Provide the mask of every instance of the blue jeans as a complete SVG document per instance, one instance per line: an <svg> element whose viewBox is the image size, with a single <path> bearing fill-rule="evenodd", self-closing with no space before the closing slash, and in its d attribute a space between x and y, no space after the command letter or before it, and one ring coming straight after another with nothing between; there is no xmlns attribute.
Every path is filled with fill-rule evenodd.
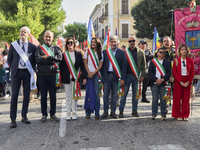
<svg viewBox="0 0 200 150"><path fill-rule="evenodd" d="M198 80L197 83L195 90L195 92L198 92L200 87L200 80Z"/></svg>
<svg viewBox="0 0 200 150"><path fill-rule="evenodd" d="M109 73L108 76L107 81L103 83L103 88L104 96L103 94L104 108L104 112L108 112L109 106L109 94L111 90L111 112L115 113L116 109L116 104L118 92L118 83L116 82L114 82L114 75L111 73Z"/></svg>
<svg viewBox="0 0 200 150"><path fill-rule="evenodd" d="M93 85L95 89L96 93L96 103L95 112L95 116L100 116L99 113L100 108L100 104L99 89L99 78L97 74L95 74L92 79ZM86 115L89 116L91 115L91 109L86 109Z"/></svg>
<svg viewBox="0 0 200 150"><path fill-rule="evenodd" d="M38 80L40 88L41 96L41 111L43 116L47 116L48 115L47 112L47 91L49 91L50 99L50 116L55 115L56 111L56 85L55 87L56 82L56 78L55 74L54 76L48 76L38 75Z"/></svg>
<svg viewBox="0 0 200 150"><path fill-rule="evenodd" d="M153 99L152 104L152 115L153 115L157 116L158 110L158 102L159 98L160 100L161 116L166 116L166 111L167 113L166 108L166 100L163 99L163 97L165 90L165 86L161 85L159 85L153 84L155 85L151 86L152 95Z"/></svg>
<svg viewBox="0 0 200 150"><path fill-rule="evenodd" d="M127 74L127 77L125 81L124 90L124 95L121 97L119 109L120 111L124 111L124 109L126 102L126 98L128 94L131 82L132 84L132 111L137 111L138 105L138 99L136 99L137 89L138 80L137 79L134 75L130 74Z"/></svg>

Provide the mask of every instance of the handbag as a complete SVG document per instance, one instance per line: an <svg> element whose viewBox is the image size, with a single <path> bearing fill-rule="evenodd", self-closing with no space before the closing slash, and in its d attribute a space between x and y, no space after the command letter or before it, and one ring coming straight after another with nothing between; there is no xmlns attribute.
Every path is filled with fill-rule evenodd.
<svg viewBox="0 0 200 150"><path fill-rule="evenodd" d="M148 74L146 74L144 79L143 82L143 83L145 87L149 87L150 85L150 78Z"/></svg>

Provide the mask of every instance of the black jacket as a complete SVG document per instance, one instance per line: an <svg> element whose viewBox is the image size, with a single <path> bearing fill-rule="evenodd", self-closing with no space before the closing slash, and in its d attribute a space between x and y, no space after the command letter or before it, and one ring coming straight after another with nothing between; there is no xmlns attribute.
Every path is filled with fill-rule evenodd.
<svg viewBox="0 0 200 150"><path fill-rule="evenodd" d="M49 47L50 49L54 54L54 56L48 56L47 59L42 58L41 56L44 56L45 54L42 49L38 46L35 53L35 58L36 60L38 73L39 75L50 76L56 75L57 71L57 70L53 64L53 62L60 62L62 59L62 55L61 51L59 47L54 45L52 45Z"/></svg>
<svg viewBox="0 0 200 150"><path fill-rule="evenodd" d="M62 60L59 65L61 76L61 83L66 83L64 84L70 83L70 72L66 62L64 58L64 57L63 55ZM83 75L83 78L86 79L87 77L87 75L83 60L81 53L77 51L74 51L75 55L75 62L74 66L77 71L80 66L81 71ZM75 81L74 77L73 79L72 77L72 81Z"/></svg>
<svg viewBox="0 0 200 150"><path fill-rule="evenodd" d="M152 61L151 60L150 65L148 71L149 76L151 80L150 81L150 86L153 86L155 81L159 78L156 77L156 67ZM161 78L164 78L165 81L168 81L171 75L171 65L169 61L165 59L164 58L162 65L164 68L166 72L165 76ZM160 85L164 85L163 86L165 85L164 82Z"/></svg>

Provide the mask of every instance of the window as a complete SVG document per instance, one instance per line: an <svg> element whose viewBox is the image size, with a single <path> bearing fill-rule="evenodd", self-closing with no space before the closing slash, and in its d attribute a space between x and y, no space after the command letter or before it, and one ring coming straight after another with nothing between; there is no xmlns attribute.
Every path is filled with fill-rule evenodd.
<svg viewBox="0 0 200 150"><path fill-rule="evenodd" d="M104 14L104 7L102 10L102 17Z"/></svg>
<svg viewBox="0 0 200 150"><path fill-rule="evenodd" d="M129 14L129 10L127 9L129 8L128 5L128 0L122 0L122 14Z"/></svg>
<svg viewBox="0 0 200 150"><path fill-rule="evenodd" d="M105 29L105 33L109 32L108 31L108 26L106 26Z"/></svg>
<svg viewBox="0 0 200 150"><path fill-rule="evenodd" d="M105 6L105 16L108 16L108 2Z"/></svg>
<svg viewBox="0 0 200 150"><path fill-rule="evenodd" d="M104 36L105 32L104 34L104 29L102 29L102 40L104 40Z"/></svg>
<svg viewBox="0 0 200 150"><path fill-rule="evenodd" d="M128 24L122 24L122 38L128 38Z"/></svg>

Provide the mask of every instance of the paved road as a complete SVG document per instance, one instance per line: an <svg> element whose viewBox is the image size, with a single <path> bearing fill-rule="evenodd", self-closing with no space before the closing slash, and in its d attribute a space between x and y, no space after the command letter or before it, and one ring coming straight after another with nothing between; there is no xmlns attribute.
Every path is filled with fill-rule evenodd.
<svg viewBox="0 0 200 150"><path fill-rule="evenodd" d="M21 121L21 115L20 115L22 106L21 104L22 100L21 95L19 98L17 123L18 127L14 129L10 129L9 109L10 105L10 98L5 100L0 99L0 150L199 150L200 144L200 121L199 117L200 111L200 94L193 102L193 110L188 122L182 121L177 121L171 117L171 107L167 116L167 121L161 121L160 117L160 113L155 121L151 120L151 103L148 104L139 102L138 111L141 117L139 118L135 118L131 116L131 91L129 94L127 100L127 104L125 108L125 118L116 120L109 117L104 120L95 120L93 114L91 119L86 120L84 110L81 108L78 109L78 120L74 121L67 121L64 119L66 115L65 108L64 93L57 93L58 100L57 103L57 116L61 118L60 123L51 122L49 117L47 123L40 123L41 114L40 111L40 102L31 102L30 104L28 117L31 121L30 125L23 124ZM151 100L151 93L149 89L147 98ZM83 105L84 101L83 99L78 102L78 103ZM82 99L84 96L85 91L82 91ZM103 101L101 97L101 104L103 104ZM103 113L101 105L101 114ZM117 109L117 115L119 112Z"/></svg>

